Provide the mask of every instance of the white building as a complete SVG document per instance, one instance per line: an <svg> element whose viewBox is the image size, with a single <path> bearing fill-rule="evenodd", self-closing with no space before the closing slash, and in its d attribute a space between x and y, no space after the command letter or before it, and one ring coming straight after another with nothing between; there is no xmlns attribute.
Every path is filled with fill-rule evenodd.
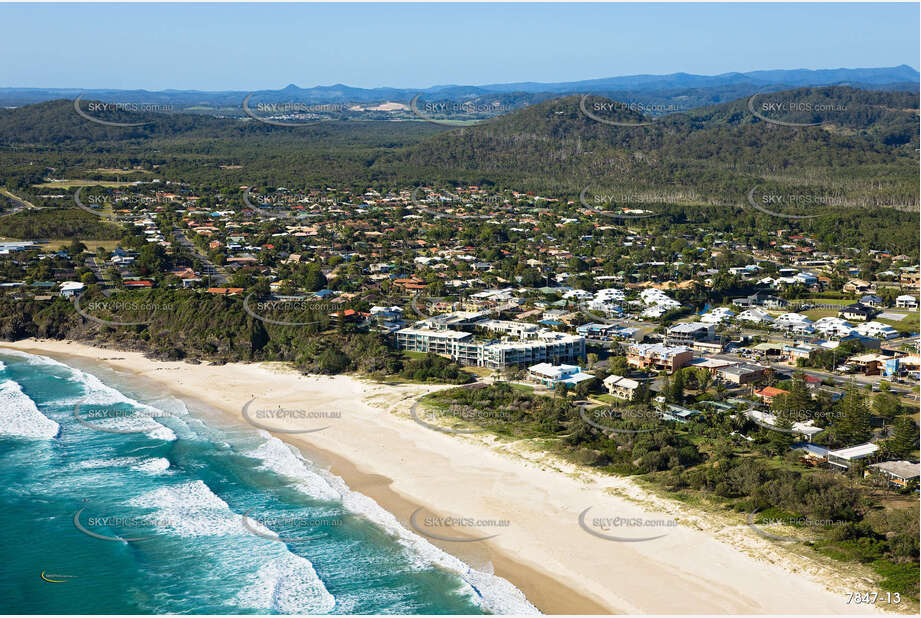
<svg viewBox="0 0 921 618"><path fill-rule="evenodd" d="M553 388L558 384L563 384L568 387L594 379L594 375L583 372L579 366L565 364L555 365L548 363L539 363L528 368L529 377L533 380L542 384L548 388Z"/></svg>
<svg viewBox="0 0 921 618"><path fill-rule="evenodd" d="M620 302L625 300L625 294L622 289L614 288L599 289L595 294L595 299L599 301L613 301Z"/></svg>
<svg viewBox="0 0 921 618"><path fill-rule="evenodd" d="M830 316L821 318L814 323L814 329L819 332L828 337L845 337L855 333L855 327L848 322L840 318Z"/></svg>
<svg viewBox="0 0 921 618"><path fill-rule="evenodd" d="M719 324L727 322L736 315L733 311L725 307L718 307L700 317L701 322L709 324Z"/></svg>
<svg viewBox="0 0 921 618"><path fill-rule="evenodd" d="M877 338L886 340L898 337L899 333L891 326L875 321L870 321L859 325L854 329L857 333L863 336Z"/></svg>
<svg viewBox="0 0 921 618"><path fill-rule="evenodd" d="M784 330L788 330L804 334L814 332L814 322L803 315L798 313L785 313L775 319L773 324L775 329Z"/></svg>
<svg viewBox="0 0 921 618"><path fill-rule="evenodd" d="M60 284L59 288L59 292L62 297L69 298L82 294L85 288L85 284L81 282L69 281L65 281Z"/></svg>
<svg viewBox="0 0 921 618"><path fill-rule="evenodd" d="M749 322L761 324L761 323L768 324L773 322L773 318L766 313L757 309L749 309L737 315L737 320L743 322Z"/></svg>
<svg viewBox="0 0 921 618"><path fill-rule="evenodd" d="M640 386L639 382L622 376L610 375L603 382L610 395L629 401L632 400L633 394Z"/></svg>
<svg viewBox="0 0 921 618"><path fill-rule="evenodd" d="M901 295L896 298L895 305L897 308L910 309L918 309L918 300L914 296L908 295Z"/></svg>
<svg viewBox="0 0 921 618"><path fill-rule="evenodd" d="M562 298L566 300L588 300L593 298L593 294L585 290L573 289L563 294Z"/></svg>

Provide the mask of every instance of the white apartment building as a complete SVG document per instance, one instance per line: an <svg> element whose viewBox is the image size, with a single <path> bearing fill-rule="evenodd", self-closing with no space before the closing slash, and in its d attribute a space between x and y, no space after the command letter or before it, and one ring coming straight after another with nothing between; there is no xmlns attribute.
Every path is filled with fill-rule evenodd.
<svg viewBox="0 0 921 618"><path fill-rule="evenodd" d="M532 365L542 362L557 363L581 361L585 356L585 337L542 330L529 340L484 342L475 340L472 333L453 330L436 330L412 327L398 330L395 334L398 347L405 350L438 354L449 357L463 365L480 366L496 369L502 369L509 366Z"/></svg>

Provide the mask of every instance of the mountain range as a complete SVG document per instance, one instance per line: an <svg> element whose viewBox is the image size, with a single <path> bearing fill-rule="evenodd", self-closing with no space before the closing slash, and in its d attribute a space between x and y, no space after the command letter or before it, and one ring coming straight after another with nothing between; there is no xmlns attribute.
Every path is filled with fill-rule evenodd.
<svg viewBox="0 0 921 618"><path fill-rule="evenodd" d="M392 101L407 104L416 94L451 101L473 101L498 95L510 106L532 104L566 95L590 93L647 104L661 104L680 100L684 109L727 102L759 92L782 90L799 87L848 86L862 89L918 92L921 73L907 65L885 68L862 68L771 70L726 73L712 76L677 73L665 75L632 75L559 83L524 82L480 85L439 85L426 88L357 88L341 84L303 88L291 84L279 90L258 91L262 100L310 103L349 103L360 104ZM59 88L28 88L0 87L0 106L13 107L59 99L74 99L80 95L89 100L173 105L177 110L236 115L249 91L141 90Z"/></svg>

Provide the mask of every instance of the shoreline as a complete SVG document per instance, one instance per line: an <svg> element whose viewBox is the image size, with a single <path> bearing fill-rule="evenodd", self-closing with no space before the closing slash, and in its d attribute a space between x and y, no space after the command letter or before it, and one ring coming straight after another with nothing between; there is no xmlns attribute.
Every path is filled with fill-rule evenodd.
<svg viewBox="0 0 921 618"><path fill-rule="evenodd" d="M848 606L840 591L846 582L821 583L816 580L827 574L803 565L792 569L780 550L760 551L771 546L753 537L742 550L731 542L694 525L694 515L680 516L681 508L659 510L661 501L628 479L603 477L580 470L562 470L541 453L520 453L499 440L448 436L419 426L408 418L408 399L440 387L413 384L387 385L367 382L351 376L304 376L277 363L212 365L154 361L137 352L127 352L62 341L24 340L0 346L32 353L82 359L155 382L176 395L222 411L225 419L243 424L240 409L252 396L283 404L337 405L345 413L324 431L297 434L271 433L344 480L351 489L372 498L410 531L409 516L419 507L436 516L506 518L512 525L490 540L462 543L424 539L478 569L492 563L495 574L514 584L540 611L550 614L648 613L880 613L880 608ZM672 516L682 524L657 541L643 543L619 543L596 539L577 526L577 514L588 506L598 513L639 517ZM496 530L451 530L451 538L482 538Z"/></svg>

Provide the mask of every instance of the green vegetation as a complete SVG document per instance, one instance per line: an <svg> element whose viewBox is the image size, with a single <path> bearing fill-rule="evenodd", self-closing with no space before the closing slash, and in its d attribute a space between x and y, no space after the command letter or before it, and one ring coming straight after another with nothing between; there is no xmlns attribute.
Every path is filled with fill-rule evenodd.
<svg viewBox="0 0 921 618"><path fill-rule="evenodd" d="M703 412L685 424L662 420L645 404L621 404L613 408L597 408L587 411L588 424L565 396L542 397L516 391L504 382L489 386L444 390L426 396L421 402L509 440L532 439L563 458L607 472L634 475L673 496L695 503L746 514L758 510L756 523L774 519L788 520L802 529L804 539L822 553L838 560L866 563L882 576L881 587L918 599L918 509L917 500L887 501L887 507L880 503L878 491L870 480L863 481L860 468L845 475L800 464L798 453L789 449L791 435L759 427L739 413ZM871 419L870 402L861 390L853 389L837 404L809 399L801 380L794 380L789 395L775 402L775 414L789 422L809 418L826 427L825 442L835 447L869 437ZM897 403L899 434L883 445L893 457L917 449L917 426ZM740 439L739 433L755 437L753 443Z"/></svg>
<svg viewBox="0 0 921 618"><path fill-rule="evenodd" d="M22 239L57 239L90 238L104 240L115 240L121 238L123 232L120 226L106 222L82 210L68 208L44 209L25 211L0 218L0 236Z"/></svg>

